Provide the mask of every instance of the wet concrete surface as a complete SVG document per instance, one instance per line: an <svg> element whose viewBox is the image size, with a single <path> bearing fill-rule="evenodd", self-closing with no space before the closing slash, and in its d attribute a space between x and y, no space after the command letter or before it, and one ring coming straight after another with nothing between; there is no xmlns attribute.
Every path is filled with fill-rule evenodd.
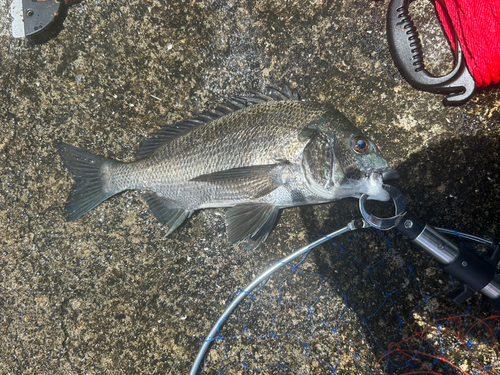
<svg viewBox="0 0 500 375"><path fill-rule="evenodd" d="M353 0L337 1L282 1L260 0L222 1L83 1L70 7L57 35L41 45L10 37L9 0L0 0L0 247L0 316L1 320L0 373L11 374L188 373L201 341L223 310L230 295L250 282L269 263L310 242L315 234L325 234L360 216L354 198L321 206L285 210L267 241L251 255L227 245L222 209L200 211L168 237L137 192L126 192L107 201L77 221L66 223L62 213L72 182L57 153L56 144L62 140L101 155L130 162L139 143L157 127L190 117L225 97L287 83L298 89L304 99L332 103L375 141L389 161L402 175L394 184L406 195L409 207L417 216L432 224L486 237L500 237L499 174L500 95L497 87L479 91L467 104L459 107L443 107L440 96L415 90L400 75L391 60L385 33L386 2ZM450 67L451 56L431 8L426 5L414 5L415 23L422 28L430 69L438 73ZM465 309L445 302L436 311L447 315L460 314ZM345 361L339 373L363 372L353 362ZM339 271L339 280L348 283L355 271ZM313 259L319 269L325 262L323 249ZM403 249L401 256L421 258L415 250ZM358 254L374 251L367 239ZM376 355L365 360L373 366ZM436 276L441 271L432 263Z"/></svg>

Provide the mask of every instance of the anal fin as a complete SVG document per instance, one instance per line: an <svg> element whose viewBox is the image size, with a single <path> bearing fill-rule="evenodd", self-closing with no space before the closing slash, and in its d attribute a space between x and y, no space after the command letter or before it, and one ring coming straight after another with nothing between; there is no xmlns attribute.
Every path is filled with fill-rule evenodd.
<svg viewBox="0 0 500 375"><path fill-rule="evenodd" d="M264 203L244 203L231 208L226 212L226 224L227 228L228 242L232 244L244 241L244 249L250 252L257 248L261 242L265 240L273 227L278 215L279 210L275 205Z"/></svg>
<svg viewBox="0 0 500 375"><path fill-rule="evenodd" d="M193 211L182 209L184 208L173 207L172 202L166 198L162 197L155 193L147 193L143 195L150 208L153 213L160 222L164 224L169 228L167 234L168 235L171 233L180 225L185 221L185 219L191 215Z"/></svg>

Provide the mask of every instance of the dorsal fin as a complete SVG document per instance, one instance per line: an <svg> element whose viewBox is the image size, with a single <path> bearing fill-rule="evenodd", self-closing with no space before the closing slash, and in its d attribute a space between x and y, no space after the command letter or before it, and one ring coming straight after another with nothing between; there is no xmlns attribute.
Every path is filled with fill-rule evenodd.
<svg viewBox="0 0 500 375"><path fill-rule="evenodd" d="M282 92L273 88L269 88L267 93L253 92L251 96L242 96L232 97L224 103L216 103L215 109L202 112L196 119L191 119L174 124L165 126L152 133L150 137L142 142L139 147L136 155L136 159L141 159L150 155L159 147L174 137L189 131L201 125L215 120L245 108L251 105L272 101L293 100L299 100L300 98L297 92L285 85Z"/></svg>
<svg viewBox="0 0 500 375"><path fill-rule="evenodd" d="M197 127L202 124L208 121L201 117L197 119L191 119L172 125L165 126L152 133L150 137L142 142L139 147L136 155L136 159L141 159L148 156L157 148L161 145L167 140L175 136L190 130Z"/></svg>

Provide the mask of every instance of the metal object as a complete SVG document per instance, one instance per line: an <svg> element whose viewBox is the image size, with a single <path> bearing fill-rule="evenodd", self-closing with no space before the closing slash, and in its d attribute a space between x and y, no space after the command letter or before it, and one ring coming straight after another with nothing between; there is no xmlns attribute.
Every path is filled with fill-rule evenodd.
<svg viewBox="0 0 500 375"><path fill-rule="evenodd" d="M428 225L426 225L424 229L413 241L414 242L430 255L434 257L438 261L443 264L449 264L455 260L459 251L457 246L442 235L434 228Z"/></svg>
<svg viewBox="0 0 500 375"><path fill-rule="evenodd" d="M451 105L459 105L465 103L473 94L476 86L474 80L467 67L460 43L455 32L455 43L456 47L454 68L451 72L443 76L436 77L427 71L424 65L422 47L417 30L409 14L408 7L413 0L392 0L389 6L387 18L387 34L390 51L396 66L407 81L417 89L434 93L445 94L444 104Z"/></svg>
<svg viewBox="0 0 500 375"><path fill-rule="evenodd" d="M190 371L190 375L196 375L206 353L212 341L218 336L218 332L226 319L227 319L240 302L252 292L259 284L284 265L301 255L309 251L315 247L335 237L348 232L358 229L366 228L370 226L364 219L357 219L350 222L343 228L329 234L301 248L284 258L278 261L271 267L261 274L242 290L239 293L219 318L210 331L203 343L194 362Z"/></svg>
<svg viewBox="0 0 500 375"><path fill-rule="evenodd" d="M495 274L493 280L487 285L482 289L479 291L483 294L490 298L499 298L496 296L500 295L500 275L496 274Z"/></svg>
<svg viewBox="0 0 500 375"><path fill-rule="evenodd" d="M406 201L404 197L399 190L389 185L384 184L383 187L390 195L395 207L395 216L388 218L380 218L376 216L369 213L365 207L366 202L368 198L368 195L364 194L360 196L359 203L359 207L362 215L365 220L372 226L381 230L388 230L394 228L398 219L399 219L404 212L406 208Z"/></svg>
<svg viewBox="0 0 500 375"><path fill-rule="evenodd" d="M367 195L360 196L360 210L365 220L374 227L381 230L396 228L427 253L435 258L442 266L443 270L462 283L461 288L453 299L458 304L465 302L468 298L478 291L488 297L493 307L500 308L500 275L494 272L500 260L500 244L484 240L478 241L484 244L489 244L490 250L488 256L482 256L461 242L457 246L433 227L424 223L409 212L403 212L406 207L404 198L399 190L384 184L384 189L390 194L396 209L395 216L388 218L378 218L368 212L365 206ZM477 237L456 232L456 234L476 241Z"/></svg>
<svg viewBox="0 0 500 375"><path fill-rule="evenodd" d="M48 27L55 19L59 14L61 7L64 3L64 0L14 0L11 4L11 16L13 17L12 26L12 35L17 38L26 37L30 37L39 34L48 28Z"/></svg>

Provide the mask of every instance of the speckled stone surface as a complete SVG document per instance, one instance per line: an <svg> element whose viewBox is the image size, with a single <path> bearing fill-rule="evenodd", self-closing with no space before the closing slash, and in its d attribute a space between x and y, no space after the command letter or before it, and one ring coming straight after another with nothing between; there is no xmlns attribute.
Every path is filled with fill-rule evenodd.
<svg viewBox="0 0 500 375"><path fill-rule="evenodd" d="M315 234L325 234L360 216L354 199L321 206L285 210L267 241L256 251L248 255L226 244L223 210L207 210L197 213L168 238L137 192L126 192L109 200L75 222L65 223L62 210L72 182L56 151L57 142L65 141L101 155L126 161L133 160L135 149L148 133L165 124L188 118L222 98L288 82L304 99L332 103L376 142L386 157L402 176L395 184L407 197L409 207L417 216L434 225L490 237L500 237L500 156L500 91L495 87L480 91L462 107L443 107L440 96L415 90L399 75L390 57L385 34L386 2L362 0L327 1L265 0L216 1L88 0L70 7L59 34L41 45L10 37L9 0L0 1L0 374L99 374L104 373L187 374L198 350L198 341L204 338L233 293L250 282L272 260L276 260L311 241ZM452 58L431 8L426 5L414 5L415 22L422 30L431 72L445 72ZM444 315L462 314L466 307L456 307L444 298L434 309ZM364 372L350 357L342 360L337 373ZM360 326L354 315L343 339L356 341ZM379 245L362 239L359 256L369 258ZM338 281L347 283L357 270L346 267L338 269ZM365 346L363 361L371 367L379 356ZM298 284L289 291L307 299L308 284ZM429 266L429 282L444 277L434 263ZM321 268L326 252L319 249L311 267ZM344 302L332 292L330 315L335 316L335 305ZM418 257L417 250L401 247L401 256ZM379 330L392 322L380 320ZM261 346L272 354L277 348ZM240 365L232 373L244 373ZM321 373L312 366L309 373ZM215 365L207 373L219 371Z"/></svg>

